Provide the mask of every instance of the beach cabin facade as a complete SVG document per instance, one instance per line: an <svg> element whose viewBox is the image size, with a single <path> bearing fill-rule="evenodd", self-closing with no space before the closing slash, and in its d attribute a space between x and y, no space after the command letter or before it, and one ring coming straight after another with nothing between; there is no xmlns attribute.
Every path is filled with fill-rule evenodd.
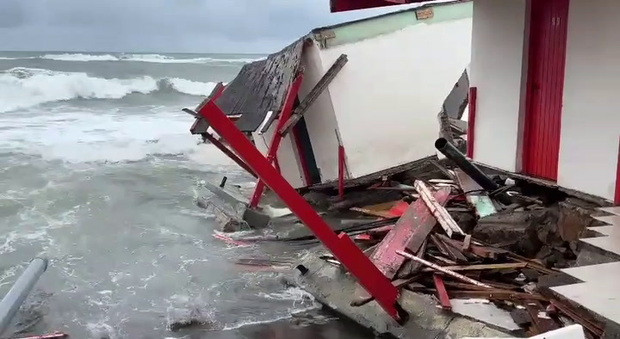
<svg viewBox="0 0 620 339"><path fill-rule="evenodd" d="M620 28L620 2L611 0L474 0L470 83L471 89L469 113L469 156L479 163L505 171L519 173L568 189L582 192L620 204L620 170L619 157L620 115L617 98L620 91L620 40L615 38ZM404 1L376 0L372 1L332 0L332 11L339 11L397 4Z"/></svg>
<svg viewBox="0 0 620 339"><path fill-rule="evenodd" d="M252 137L255 145L265 157L271 157L274 165L293 187L302 188L317 185L342 183L396 169L403 170L416 161L435 155L433 143L439 135L439 114L447 98L463 74L471 56L471 3L453 2L402 11L314 30L277 53L272 54L265 59L244 66L237 77L225 87L215 103L235 121L238 128ZM203 134L199 119L192 129L193 134ZM290 96L291 88L297 95Z"/></svg>

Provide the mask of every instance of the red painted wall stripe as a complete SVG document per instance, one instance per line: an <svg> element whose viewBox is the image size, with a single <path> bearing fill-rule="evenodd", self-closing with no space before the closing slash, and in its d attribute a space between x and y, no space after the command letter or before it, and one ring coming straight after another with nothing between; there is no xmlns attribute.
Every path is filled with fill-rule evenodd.
<svg viewBox="0 0 620 339"><path fill-rule="evenodd" d="M467 142L467 156L473 159L474 155L475 135L475 125L477 105L477 87L471 87L469 91L469 114L468 119Z"/></svg>
<svg viewBox="0 0 620 339"><path fill-rule="evenodd" d="M618 156L617 167L616 180L615 197L614 201L615 205L616 205L620 206L620 142L619 140Z"/></svg>

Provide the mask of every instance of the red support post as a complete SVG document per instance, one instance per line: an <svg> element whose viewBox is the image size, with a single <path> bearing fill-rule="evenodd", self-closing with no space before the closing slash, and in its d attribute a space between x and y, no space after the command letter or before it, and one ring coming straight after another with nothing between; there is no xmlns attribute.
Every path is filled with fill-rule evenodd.
<svg viewBox="0 0 620 339"><path fill-rule="evenodd" d="M236 163L250 174L256 178L258 178L252 169L235 154L230 150L215 137L209 133L204 133L204 137L208 140L225 154Z"/></svg>
<svg viewBox="0 0 620 339"><path fill-rule="evenodd" d="M345 151L344 146L340 145L338 147L338 193L340 200L344 199L345 190L346 170L346 164Z"/></svg>
<svg viewBox="0 0 620 339"><path fill-rule="evenodd" d="M289 88L284 104L279 117L278 118L278 124L271 141L268 151L267 159L270 164L277 160L277 153L283 137L279 132L288 119L291 117L293 111L293 107L303 80L303 74L299 74L294 80ZM252 197L250 201L249 207L253 209L257 207L263 194L265 187L263 181L259 179ZM279 164L275 166L279 166Z"/></svg>
<svg viewBox="0 0 620 339"><path fill-rule="evenodd" d="M467 142L467 150L466 155L472 160L474 156L475 136L475 125L477 106L477 87L471 87L469 91L469 114L468 119Z"/></svg>
<svg viewBox="0 0 620 339"><path fill-rule="evenodd" d="M243 134L226 116L212 100L202 108L199 113L209 122L211 126L230 146L241 159L250 166L259 177L262 182L273 190L287 205L291 210L316 236L333 254L342 264L359 282L363 287L393 319L400 322L402 309L398 305L399 290L378 269L344 232L338 236L302 196L287 181ZM288 119L280 119L285 122Z"/></svg>

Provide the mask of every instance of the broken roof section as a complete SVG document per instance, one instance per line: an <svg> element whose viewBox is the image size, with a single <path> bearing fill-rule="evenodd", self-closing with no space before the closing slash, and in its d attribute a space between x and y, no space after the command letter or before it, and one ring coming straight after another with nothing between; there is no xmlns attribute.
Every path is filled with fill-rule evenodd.
<svg viewBox="0 0 620 339"><path fill-rule="evenodd" d="M215 103L229 116L242 115L236 123L239 129L244 132L253 132L260 126L267 116L268 112L273 112L272 117L276 118L283 106L287 91L299 71L303 45L305 38L304 36L279 52L270 55L265 59L245 65L234 80L227 85L225 90Z"/></svg>

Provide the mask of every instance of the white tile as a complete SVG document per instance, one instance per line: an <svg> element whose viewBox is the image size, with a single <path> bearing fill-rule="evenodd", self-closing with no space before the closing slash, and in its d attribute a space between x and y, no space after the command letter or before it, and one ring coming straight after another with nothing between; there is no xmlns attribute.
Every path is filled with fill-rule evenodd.
<svg viewBox="0 0 620 339"><path fill-rule="evenodd" d="M612 263L608 263L569 268L560 270L563 272L585 282L597 281L601 279L614 279L620 283L620 262L614 262Z"/></svg>
<svg viewBox="0 0 620 339"><path fill-rule="evenodd" d="M617 279L600 279L594 282L587 282L576 284L561 286L552 288L552 290L577 303L597 314L615 322L620 324L620 295L618 292L618 285L619 283Z"/></svg>
<svg viewBox="0 0 620 339"><path fill-rule="evenodd" d="M593 218L602 222L604 222L611 225L618 225L619 228L620 226L620 216L616 215L610 215L606 216L597 216L593 217Z"/></svg>
<svg viewBox="0 0 620 339"><path fill-rule="evenodd" d="M604 237L587 238L581 239L581 241L609 252L614 253L620 255L620 237L610 236L602 236Z"/></svg>
<svg viewBox="0 0 620 339"><path fill-rule="evenodd" d="M600 210L606 212L616 215L620 215L620 206L616 206L612 207L600 208Z"/></svg>
<svg viewBox="0 0 620 339"><path fill-rule="evenodd" d="M589 230L600 233L604 236L619 236L620 234L620 227L612 225L608 226L603 226L589 227L588 230Z"/></svg>

